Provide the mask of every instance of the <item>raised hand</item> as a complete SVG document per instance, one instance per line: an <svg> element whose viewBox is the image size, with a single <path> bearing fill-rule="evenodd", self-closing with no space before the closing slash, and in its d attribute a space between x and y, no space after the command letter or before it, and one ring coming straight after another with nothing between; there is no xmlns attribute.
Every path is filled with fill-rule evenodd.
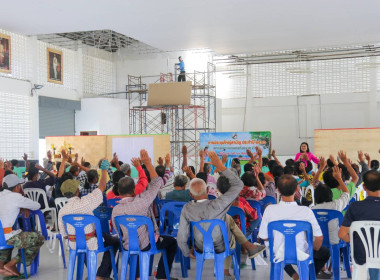
<svg viewBox="0 0 380 280"><path fill-rule="evenodd" d="M12 170L12 165L10 161L5 161L4 165L4 169L7 170L13 171Z"/></svg>
<svg viewBox="0 0 380 280"><path fill-rule="evenodd" d="M364 154L367 161L370 162L371 160L370 155L367 153Z"/></svg>
<svg viewBox="0 0 380 280"><path fill-rule="evenodd" d="M68 155L68 160L67 161L71 164L72 163L72 159L71 155Z"/></svg>
<svg viewBox="0 0 380 280"><path fill-rule="evenodd" d="M112 162L114 162L116 164L119 162L118 157L116 153L114 153L113 156Z"/></svg>
<svg viewBox="0 0 380 280"><path fill-rule="evenodd" d="M227 156L226 154L222 156L222 163L225 164L228 162L228 154Z"/></svg>
<svg viewBox="0 0 380 280"><path fill-rule="evenodd" d="M258 156L262 156L262 149L258 146L255 147L256 151L256 152Z"/></svg>
<svg viewBox="0 0 380 280"><path fill-rule="evenodd" d="M358 154L359 163L363 162L365 159L363 152L360 150L359 149Z"/></svg>
<svg viewBox="0 0 380 280"><path fill-rule="evenodd" d="M157 161L158 165L163 165L164 163L164 161L162 157L159 157Z"/></svg>
<svg viewBox="0 0 380 280"><path fill-rule="evenodd" d="M183 155L187 155L188 150L187 152L187 146L185 145L183 145L182 149L182 153Z"/></svg>
<svg viewBox="0 0 380 280"><path fill-rule="evenodd" d="M204 158L206 154L207 153L203 150L200 150L199 155L201 158Z"/></svg>
<svg viewBox="0 0 380 280"><path fill-rule="evenodd" d="M81 165L84 165L85 161L85 160L82 156L81 161Z"/></svg>
<svg viewBox="0 0 380 280"><path fill-rule="evenodd" d="M151 158L149 156L148 152L146 150L142 149L140 152L140 156L141 160L145 166L153 164L151 162Z"/></svg>
<svg viewBox="0 0 380 280"><path fill-rule="evenodd" d="M319 165L322 170L324 169L327 163L324 157L320 157L319 160Z"/></svg>
<svg viewBox="0 0 380 280"><path fill-rule="evenodd" d="M331 169L333 170L333 174L332 174L334 178L338 181L342 179L341 173L342 175L342 170L337 166L335 166Z"/></svg>
<svg viewBox="0 0 380 280"><path fill-rule="evenodd" d="M0 169L4 169L4 160L2 159L0 159Z"/></svg>
<svg viewBox="0 0 380 280"><path fill-rule="evenodd" d="M346 154L347 153L342 150L341 149L338 153L339 158L341 159L343 163L349 163L348 159L346 155Z"/></svg>
<svg viewBox="0 0 380 280"><path fill-rule="evenodd" d="M77 163L78 161L78 153L75 154L74 162Z"/></svg>
<svg viewBox="0 0 380 280"><path fill-rule="evenodd" d="M68 161L68 157L69 159L68 155L65 150L62 150L61 152L62 158L63 160Z"/></svg>
<svg viewBox="0 0 380 280"><path fill-rule="evenodd" d="M52 154L50 150L47 152L47 157L49 161L52 161Z"/></svg>
<svg viewBox="0 0 380 280"><path fill-rule="evenodd" d="M304 174L306 171L304 162L301 162L299 166L299 168Z"/></svg>
<svg viewBox="0 0 380 280"><path fill-rule="evenodd" d="M23 156L24 161L27 161L28 160L28 156L25 152Z"/></svg>
<svg viewBox="0 0 380 280"><path fill-rule="evenodd" d="M214 151L210 151L208 154L209 157L211 161L211 164L217 168L222 171L226 169L224 165L218 156Z"/></svg>
<svg viewBox="0 0 380 280"><path fill-rule="evenodd" d="M165 157L165 161L166 167L169 167L170 165L171 160L170 159L170 155L168 152Z"/></svg>
<svg viewBox="0 0 380 280"><path fill-rule="evenodd" d="M139 165L140 167L140 159L139 158L135 158L135 157L131 159L131 162L133 166L137 168Z"/></svg>
<svg viewBox="0 0 380 280"><path fill-rule="evenodd" d="M277 156L276 155L276 151L274 150L272 150L271 155L273 157Z"/></svg>
<svg viewBox="0 0 380 280"><path fill-rule="evenodd" d="M192 171L190 167L186 166L183 168L183 170L189 178L194 178L195 176Z"/></svg>
<svg viewBox="0 0 380 280"><path fill-rule="evenodd" d="M256 164L253 168L253 170L255 177L259 177L258 176L261 171L260 167L257 165Z"/></svg>

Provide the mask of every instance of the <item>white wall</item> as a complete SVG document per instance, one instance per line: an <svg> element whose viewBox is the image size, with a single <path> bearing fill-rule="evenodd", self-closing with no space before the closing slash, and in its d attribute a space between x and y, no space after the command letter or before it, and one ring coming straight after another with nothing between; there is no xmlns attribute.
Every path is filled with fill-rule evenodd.
<svg viewBox="0 0 380 280"><path fill-rule="evenodd" d="M279 155L292 155L299 151L299 144L304 141L307 141L313 150L314 144L313 137L315 129L353 128L370 127L380 127L380 112L379 103L376 101L378 96L375 97L376 107L375 111L370 109L371 105L371 93L354 94L335 94L316 96L301 96L254 98L249 98L247 103L246 122L245 128L243 125L245 99L224 99L222 102L221 116L222 122L221 132L236 131L257 131L264 130L272 132L272 146Z"/></svg>
<svg viewBox="0 0 380 280"><path fill-rule="evenodd" d="M81 111L76 111L75 120L75 125L76 135L80 135L80 131L97 131L99 135L108 135L129 134L129 115L128 100L109 98L85 98L81 100Z"/></svg>

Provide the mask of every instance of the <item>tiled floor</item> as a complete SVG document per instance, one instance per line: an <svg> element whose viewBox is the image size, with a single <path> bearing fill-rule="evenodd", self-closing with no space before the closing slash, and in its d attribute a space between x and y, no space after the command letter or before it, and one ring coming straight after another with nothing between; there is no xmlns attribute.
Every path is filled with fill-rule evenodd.
<svg viewBox="0 0 380 280"><path fill-rule="evenodd" d="M37 275L29 279L52 280L63 280L67 279L67 269L63 269L62 259L58 256L57 249L55 253L51 254L44 245L41 251L40 267ZM256 279L260 280L265 279L269 279L269 266L257 266L257 271L252 271L251 266L247 266L247 267L241 270L241 279ZM202 279L216 279L213 275L213 261L207 261L204 267ZM181 274L180 265L177 263L175 263L172 271L171 276L182 279ZM192 259L191 264L192 269L189 272L189 280L195 279L195 261ZM290 279L285 273L284 274L284 279ZM342 272L342 276L346 277L345 272ZM158 261L158 258L155 259L155 265ZM66 261L68 258L68 253L66 256ZM340 278L343 279L349 279L347 278ZM150 279L154 279L152 276Z"/></svg>

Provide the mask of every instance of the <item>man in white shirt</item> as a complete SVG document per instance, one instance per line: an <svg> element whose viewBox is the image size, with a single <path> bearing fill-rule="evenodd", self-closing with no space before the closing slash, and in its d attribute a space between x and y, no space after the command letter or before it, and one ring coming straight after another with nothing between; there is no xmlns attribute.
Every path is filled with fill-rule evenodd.
<svg viewBox="0 0 380 280"><path fill-rule="evenodd" d="M260 227L259 236L262 240L267 241L268 239L268 225L270 222L282 220L296 220L309 222L312 226L314 239L313 246L313 254L316 274L320 273L319 272L330 257L330 252L328 248L322 247L323 237L320 227L311 209L305 206L299 206L294 200L294 195L297 189L297 181L290 175L282 175L277 182L277 188L281 195L282 200L279 204L269 205L265 210ZM282 259L281 252L283 253L284 238L282 234L274 232L274 254L277 259ZM304 234L301 233L296 236L296 245L298 250L307 253L308 251L308 244ZM285 272L294 279L300 279L297 273L291 265L285 265Z"/></svg>
<svg viewBox="0 0 380 280"><path fill-rule="evenodd" d="M20 212L20 209L36 210L40 209L40 204L21 195L23 179L19 178L15 174L10 174L3 178L2 190L0 193L0 218L3 228L5 239L8 245L12 245L16 249L24 249L25 253L26 266L32 265L31 264L38 253L40 248L44 242L44 237L40 234L36 232L23 232L20 230L13 230L13 226ZM23 261L19 252L12 260L12 249L0 250L0 274L4 276L19 276L16 265Z"/></svg>

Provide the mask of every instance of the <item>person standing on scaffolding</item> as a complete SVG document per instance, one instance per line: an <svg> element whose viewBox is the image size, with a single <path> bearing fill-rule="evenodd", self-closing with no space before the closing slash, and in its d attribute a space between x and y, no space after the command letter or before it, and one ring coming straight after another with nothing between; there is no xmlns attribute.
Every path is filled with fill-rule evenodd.
<svg viewBox="0 0 380 280"><path fill-rule="evenodd" d="M181 56L179 56L179 63L176 63L176 64L178 67L180 71L180 74L178 76L178 82L185 81L186 81L185 67L184 62Z"/></svg>

